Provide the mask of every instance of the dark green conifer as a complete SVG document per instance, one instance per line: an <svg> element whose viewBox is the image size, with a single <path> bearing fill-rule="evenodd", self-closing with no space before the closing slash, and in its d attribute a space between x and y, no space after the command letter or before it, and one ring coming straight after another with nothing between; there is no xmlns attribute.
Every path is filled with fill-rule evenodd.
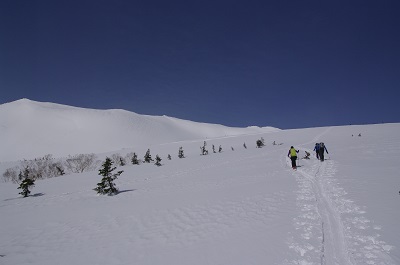
<svg viewBox="0 0 400 265"><path fill-rule="evenodd" d="M207 144L205 140L203 146L204 147L200 147L201 151L201 155L208 155L208 150L206 150L206 146Z"/></svg>
<svg viewBox="0 0 400 265"><path fill-rule="evenodd" d="M265 144L264 143L264 139L262 138L256 141L257 148L260 148L264 146Z"/></svg>
<svg viewBox="0 0 400 265"><path fill-rule="evenodd" d="M132 158L131 161L133 165L139 165L139 160L137 159L137 155L138 154L134 153Z"/></svg>
<svg viewBox="0 0 400 265"><path fill-rule="evenodd" d="M181 147L179 148L178 157L181 158L185 158L183 148Z"/></svg>
<svg viewBox="0 0 400 265"><path fill-rule="evenodd" d="M114 183L114 180L118 178L117 177L123 173L123 171L118 171L117 173L113 173L113 172L116 168L117 167L113 167L113 163L111 159L107 157L100 170L99 171L99 175L103 176L102 181L96 185L98 186L94 189L98 194L107 195L114 195L118 193L118 189L116 187Z"/></svg>
<svg viewBox="0 0 400 265"><path fill-rule="evenodd" d="M163 165L160 163L162 159L157 155L156 156L156 161L155 165L159 166Z"/></svg>
<svg viewBox="0 0 400 265"><path fill-rule="evenodd" d="M23 197L28 197L31 192L29 189L35 185L35 180L28 177L29 175L29 170L27 166L24 171L24 173L20 172L19 175L19 179L22 180L19 187L16 189L21 189L22 191L18 194L23 195Z"/></svg>
<svg viewBox="0 0 400 265"><path fill-rule="evenodd" d="M144 157L144 162L147 163L151 163L149 162L154 161L151 156L150 151L150 149L148 149Z"/></svg>

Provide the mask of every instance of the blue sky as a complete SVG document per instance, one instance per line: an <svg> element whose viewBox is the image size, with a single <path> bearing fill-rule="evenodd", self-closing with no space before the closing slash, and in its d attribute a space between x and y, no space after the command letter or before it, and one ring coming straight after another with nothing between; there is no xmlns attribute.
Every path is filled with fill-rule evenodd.
<svg viewBox="0 0 400 265"><path fill-rule="evenodd" d="M117 108L150 115L166 115L194 121L241 127L254 125L278 127L282 129L387 122L400 122L399 100L400 92L400 1L132 1L89 1L85 0L51 1L23 1L3 0L0 4L0 104L23 98L88 108L103 109Z"/></svg>

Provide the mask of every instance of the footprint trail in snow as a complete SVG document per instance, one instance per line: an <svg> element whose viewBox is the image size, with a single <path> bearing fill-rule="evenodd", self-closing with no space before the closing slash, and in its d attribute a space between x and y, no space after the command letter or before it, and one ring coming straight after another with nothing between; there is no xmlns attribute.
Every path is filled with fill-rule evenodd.
<svg viewBox="0 0 400 265"><path fill-rule="evenodd" d="M301 214L293 220L295 229L302 232L289 235L289 248L297 253L299 258L295 260L286 261L286 264L298 264L307 265L312 264L335 265L354 265L358 264L385 265L395 264L391 259L388 254L393 247L379 239L379 226L370 227L371 221L364 216L365 212L351 200L346 197L347 193L340 185L336 176L337 170L334 160L326 160L322 162L315 160L311 160L306 165L293 172L299 187L297 194L297 206Z"/></svg>

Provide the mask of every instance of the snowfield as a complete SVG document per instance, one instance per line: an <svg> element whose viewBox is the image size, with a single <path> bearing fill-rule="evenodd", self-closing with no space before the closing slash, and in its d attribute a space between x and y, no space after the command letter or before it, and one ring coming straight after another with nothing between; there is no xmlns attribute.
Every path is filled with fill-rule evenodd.
<svg viewBox="0 0 400 265"><path fill-rule="evenodd" d="M135 146L150 145L182 141L266 132L280 131L276 128L266 127L233 128L220 125L200 123L163 116L156 116L142 115L122 110L102 110L86 109L51 103L36 102L26 99L22 99L13 102L0 105L0 145L3 149L0 153L0 161L11 161L23 159L33 159L48 154L58 157L83 153L99 153L112 151Z"/></svg>
<svg viewBox="0 0 400 265"><path fill-rule="evenodd" d="M273 128L231 128L223 126L197 123L165 117L144 116L121 111L99 111L74 108L76 119L86 120L85 115L95 112L96 125L86 123L86 129L72 128L65 117L70 117L71 107L21 100L18 107L0 105L1 144L13 141L0 150L2 172L16 160L34 155L55 154L65 156L78 145L89 150L88 134L97 140L96 152L101 160L117 152L123 155L135 151L141 160L149 147L154 158L157 154L163 159L159 168L153 164L128 165L117 168L124 171L115 183L121 192L114 196L99 196L93 190L102 177L95 171L36 181L30 197L24 198L18 195L17 184L0 182L0 264L68 265L73 264L135 264L146 265L187 264L194 265L215 264L238 265L280 264L285 265L338 264L363 265L400 264L400 193L399 163L400 159L400 124L360 125L289 130L280 130ZM292 170L287 154L291 145L300 150L299 157L304 157L306 151L311 153L311 159L299 159L297 171ZM329 151L324 162L317 160L313 152L314 144L323 141ZM31 120L29 132L19 132L24 125L20 122L28 107L30 113L43 112ZM111 121L116 130L97 130L97 126L105 120ZM200 147L207 141L208 155L200 156ZM256 149L256 141L262 137L265 141L266 147ZM133 114L141 124L128 125ZM185 158L177 158L179 147L183 147ZM141 141L130 139L129 131ZM155 120L161 119L163 126L157 126ZM62 150L52 144L59 141ZM60 118L59 123L53 122L56 115ZM62 108L70 114L61 114ZM212 144L218 152L212 153ZM218 153L219 145L224 151ZM173 160L166 159L169 153Z"/></svg>

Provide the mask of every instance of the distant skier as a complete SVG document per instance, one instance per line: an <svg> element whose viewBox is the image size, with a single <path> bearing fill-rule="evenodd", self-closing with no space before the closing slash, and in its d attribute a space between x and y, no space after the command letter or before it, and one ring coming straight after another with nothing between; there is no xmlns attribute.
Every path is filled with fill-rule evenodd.
<svg viewBox="0 0 400 265"><path fill-rule="evenodd" d="M322 141L319 145L319 157L321 162L324 161L324 152L325 150L327 154L329 154L327 149L323 142Z"/></svg>
<svg viewBox="0 0 400 265"><path fill-rule="evenodd" d="M296 162L297 158L297 154L299 151L300 150L296 150L292 145L288 153L288 157L290 157L292 163L292 167L295 171L297 169Z"/></svg>
<svg viewBox="0 0 400 265"><path fill-rule="evenodd" d="M316 156L318 160L319 158L319 150L320 148L319 143L316 143L314 149L314 151L316 152Z"/></svg>

